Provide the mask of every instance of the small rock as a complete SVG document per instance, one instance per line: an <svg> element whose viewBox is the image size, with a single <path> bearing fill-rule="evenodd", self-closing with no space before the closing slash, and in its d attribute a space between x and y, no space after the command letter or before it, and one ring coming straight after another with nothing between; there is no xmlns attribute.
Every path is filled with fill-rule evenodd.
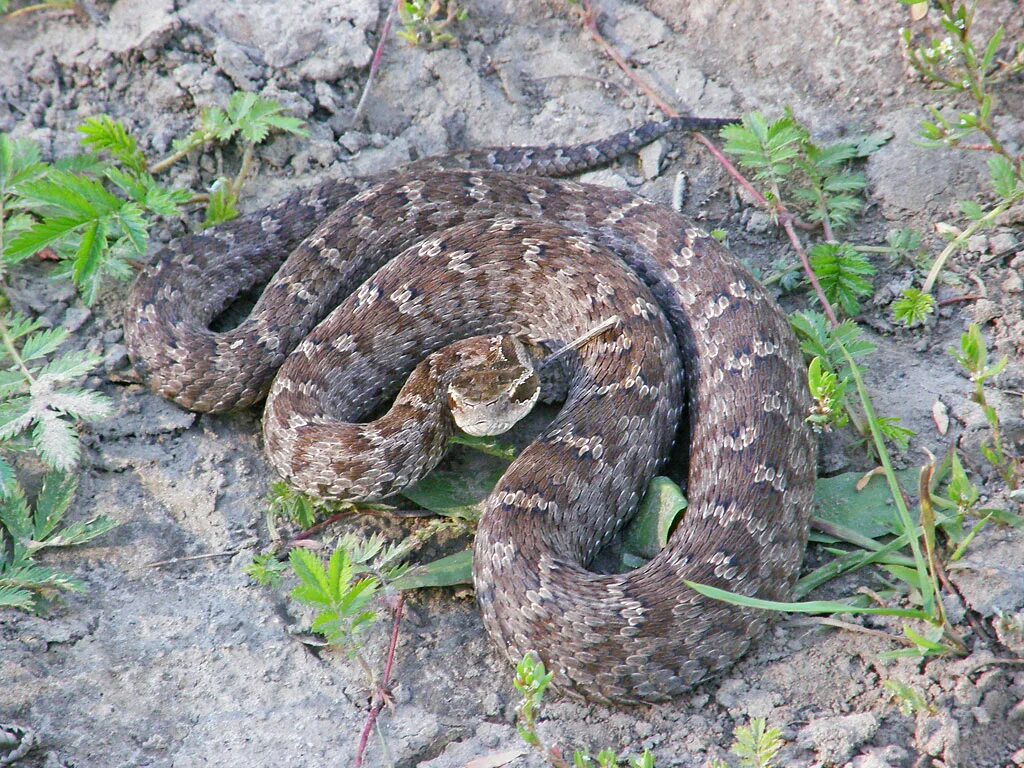
<svg viewBox="0 0 1024 768"><path fill-rule="evenodd" d="M1015 752L1011 755L1011 759L1014 765L1019 766L1024 766L1024 747Z"/></svg>
<svg viewBox="0 0 1024 768"><path fill-rule="evenodd" d="M919 751L930 756L943 759L947 765L960 765L960 736L958 724L949 711L945 710L933 716L923 712L918 718L915 733L916 746Z"/></svg>
<svg viewBox="0 0 1024 768"><path fill-rule="evenodd" d="M91 312L88 308L81 306L68 308L64 314L61 324L71 333L78 331L91 316Z"/></svg>
<svg viewBox="0 0 1024 768"><path fill-rule="evenodd" d="M628 183L622 176L609 169L603 169L584 174L580 176L579 181L590 184L595 184L617 190L628 190Z"/></svg>
<svg viewBox="0 0 1024 768"><path fill-rule="evenodd" d="M987 253L989 244L987 235L982 234L970 237L967 242L967 251L974 253Z"/></svg>
<svg viewBox="0 0 1024 768"><path fill-rule="evenodd" d="M109 346L104 356L103 363L104 369L109 372L117 370L125 366L128 361L127 350L125 345L117 343Z"/></svg>
<svg viewBox="0 0 1024 768"><path fill-rule="evenodd" d="M370 138L364 133L357 131L349 131L338 137L338 143L352 155L370 144Z"/></svg>
<svg viewBox="0 0 1024 768"><path fill-rule="evenodd" d="M772 225L772 221L770 216L764 212L754 210L750 215L745 226L746 230L751 233L758 234L766 232Z"/></svg>
<svg viewBox="0 0 1024 768"><path fill-rule="evenodd" d="M639 155L641 162L642 169L645 179L651 180L660 175L663 162L667 154L669 147L668 143L663 139L658 139L640 150Z"/></svg>
<svg viewBox="0 0 1024 768"><path fill-rule="evenodd" d="M1001 288L1004 293L1021 293L1024 289L1024 281L1019 273L1011 272L1008 278L1001 283Z"/></svg>
<svg viewBox="0 0 1024 768"><path fill-rule="evenodd" d="M849 759L857 747L872 738L879 728L879 719L872 713L860 713L851 715L816 719L811 721L798 732L797 744L803 748L815 750L820 761L825 765L841 765Z"/></svg>
<svg viewBox="0 0 1024 768"><path fill-rule="evenodd" d="M252 91L256 89L256 81L262 78L262 68L252 61L243 48L230 40L221 37L214 52L214 61L223 73L241 90Z"/></svg>
<svg viewBox="0 0 1024 768"><path fill-rule="evenodd" d="M1002 255L1014 249L1017 245L1017 241L1012 232L1000 232L989 237L989 248L994 255Z"/></svg>
<svg viewBox="0 0 1024 768"><path fill-rule="evenodd" d="M337 93L334 88L324 81L316 81L314 89L318 104L332 114L336 113L344 107L344 103Z"/></svg>

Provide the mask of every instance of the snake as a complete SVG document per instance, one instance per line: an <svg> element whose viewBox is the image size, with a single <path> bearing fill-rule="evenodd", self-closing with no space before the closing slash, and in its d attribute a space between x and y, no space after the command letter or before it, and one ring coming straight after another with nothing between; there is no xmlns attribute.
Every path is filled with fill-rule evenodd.
<svg viewBox="0 0 1024 768"><path fill-rule="evenodd" d="M124 315L126 346L136 369L154 392L196 412L220 413L264 403L262 438L271 465L299 490L324 499L373 500L399 493L438 465L455 431L490 435L510 427L540 399L561 400L560 411L510 465L484 502L473 546L473 582L484 625L499 649L513 661L536 652L561 692L619 706L668 701L729 668L765 630L770 619L763 610L707 597L684 582L704 584L762 600L790 600L805 550L816 465L816 440L804 421L810 404L799 345L775 300L727 249L678 212L632 193L564 178L606 164L674 131L715 128L727 121L684 117L652 122L585 144L482 149L429 158L365 179L331 179L215 228L174 239L143 269L130 292ZM680 479L689 504L660 553L640 567L623 573L599 573L588 566L635 514L650 479L659 473ZM231 326L224 311L252 294L259 294L245 318Z"/></svg>

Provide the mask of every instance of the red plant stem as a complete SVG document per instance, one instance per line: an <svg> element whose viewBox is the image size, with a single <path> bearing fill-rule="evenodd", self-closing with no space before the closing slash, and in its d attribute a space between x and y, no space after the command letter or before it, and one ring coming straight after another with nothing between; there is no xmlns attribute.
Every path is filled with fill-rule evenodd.
<svg viewBox="0 0 1024 768"><path fill-rule="evenodd" d="M384 47L390 31L394 16L403 0L395 0L388 12L381 33L380 39L373 55L367 80L364 86L363 92L353 114L352 127L358 126L362 119L365 106L379 67Z"/></svg>
<svg viewBox="0 0 1024 768"><path fill-rule="evenodd" d="M937 302L938 306L945 306L956 303L961 302L977 300L985 297L973 294L972 294L956 296L944 299Z"/></svg>
<svg viewBox="0 0 1024 768"><path fill-rule="evenodd" d="M810 229L809 225L802 223L779 202L769 203L704 134L698 132L694 134L726 171L751 197L760 207L775 215L789 238L792 247L800 259L802 266L831 325L838 326L838 320L810 265L805 251L794 228ZM676 117L680 114L674 109L642 78L632 69L624 57L610 44L597 27L596 16L589 0L581 0L583 24L594 40L619 67L660 110L669 117ZM830 233L826 230L826 238L831 240Z"/></svg>
<svg viewBox="0 0 1024 768"><path fill-rule="evenodd" d="M373 695L373 701L358 743L355 759L353 764L354 768L361 768L363 764L363 759L369 736L376 722L381 711L389 699L390 695L389 689L393 665L398 639L400 623L402 617L404 605L404 593L399 591L392 609L393 621L391 637L383 677Z"/></svg>

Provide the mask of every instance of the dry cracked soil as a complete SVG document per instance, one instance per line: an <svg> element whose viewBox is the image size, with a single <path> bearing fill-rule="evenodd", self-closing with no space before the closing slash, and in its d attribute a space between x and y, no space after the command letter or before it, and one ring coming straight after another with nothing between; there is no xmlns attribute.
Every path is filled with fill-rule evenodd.
<svg viewBox="0 0 1024 768"><path fill-rule="evenodd" d="M91 382L114 399L116 415L85 432L81 487L72 515L105 512L121 524L94 544L47 557L85 582L89 591L70 596L45 618L0 611L0 721L32 729L41 743L17 765L36 768L350 765L367 710L367 685L344 654L309 648L296 633L306 625L283 594L252 585L240 569L268 541L264 517L270 472L261 454L258 414L197 417L123 381L128 370L119 317L127 287L111 284L93 307L85 307L66 284L47 279L45 264L27 264L11 274L8 293L14 305L74 329L76 342L104 356L104 368ZM276 137L259 151L259 167L244 189L243 208L254 209L327 175L368 175L426 155L482 146L575 141L598 137L657 116L652 106L603 55L566 7L552 0L474 0L454 46L430 51L389 40L362 127L350 126L387 7L376 0L239 0L122 0L86 3L85 17L53 10L0 20L0 131L37 141L48 160L76 151L78 123L101 112L125 122L153 158L165 154L204 106L223 105L234 89L258 91L308 122L309 138ZM760 716L782 731L781 766L1002 768L1024 764L1024 666L986 663L1007 650L973 630L1024 610L1024 532L990 525L950 576L963 598L949 607L973 646L966 659L881 661L893 645L881 637L829 629L800 618L783 618L729 673L669 705L625 711L555 698L547 704L540 732L551 744L655 752L658 766L700 767L727 756L734 727ZM731 115L756 110L777 116L786 105L823 141L883 128L893 139L866 163L870 204L849 239L879 245L889 230L915 226L934 255L942 245L933 224L959 221L955 201L975 197L986 182L983 157L919 147L915 130L934 94L908 75L897 36L909 13L896 2L833 0L806 3L600 0L598 22L610 41L674 104L700 115ZM940 298L971 294L973 300L948 303L925 330L899 332L888 322L888 303L910 278L879 256L875 300L861 320L877 349L867 379L879 409L917 431L903 464L957 441L977 468L982 419L947 351L969 322L981 322L997 352L1012 357L995 397L1011 439L1021 440L1024 234L1012 220L956 257L952 272L963 284L943 288ZM413 593L398 644L394 700L370 746L366 764L448 768L520 749L510 669L489 644L467 588ZM735 252L763 270L789 245L694 140L684 137L588 178L668 202L678 173L686 180L685 210L708 228L723 227ZM170 182L196 189L239 161L234 149L192 157L171 171ZM1024 150L1024 86L1019 79L1002 90L998 133L1006 146ZM845 437L823 443L821 472L869 469L862 450ZM1007 24L1007 40L1024 38L1024 16L1016 2L985 2L978 9L983 25ZM901 713L881 685L890 678L913 685L932 707L919 715ZM879 575L863 572L823 590L828 597L880 586ZM375 518L350 527L399 536L409 525ZM197 221L159 224L149 253ZM930 415L936 400L948 406L953 429L941 436ZM388 633L383 621L370 634L370 654L382 652ZM509 764L541 765L539 758L524 754ZM899 631L898 624L870 620L864 625ZM791 310L804 307L803 295L784 299Z"/></svg>

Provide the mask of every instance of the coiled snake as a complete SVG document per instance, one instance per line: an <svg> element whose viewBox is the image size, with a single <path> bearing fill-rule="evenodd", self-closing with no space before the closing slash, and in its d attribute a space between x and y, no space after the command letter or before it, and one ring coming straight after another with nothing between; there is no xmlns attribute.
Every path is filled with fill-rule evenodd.
<svg viewBox="0 0 1024 768"><path fill-rule="evenodd" d="M126 312L126 340L132 359L153 390L189 409L211 412L247 407L269 395L264 417L265 443L271 463L298 488L324 497L363 498L390 495L423 475L439 461L455 418L465 426L479 416L515 421L492 413L496 398L529 409L539 389L533 363L614 316L618 325L562 358L565 404L555 419L510 467L486 502L474 547L474 581L486 628L512 659L535 649L564 688L588 698L623 703L664 701L729 666L767 625L762 613L706 599L682 584L684 578L767 599L788 599L805 549L816 449L803 421L807 405L799 350L782 313L760 285L718 244L676 213L630 193L548 178L598 166L671 130L713 127L717 121L674 119L575 147L489 149L422 161L358 185L334 180L212 230L174 241L136 281ZM643 567L617 576L592 573L585 566L634 511L651 475L664 468L680 422L691 453L668 472L685 479L690 506L664 551ZM239 294L267 283L249 317L232 330L213 332L209 325ZM387 416L365 423L409 377Z"/></svg>

